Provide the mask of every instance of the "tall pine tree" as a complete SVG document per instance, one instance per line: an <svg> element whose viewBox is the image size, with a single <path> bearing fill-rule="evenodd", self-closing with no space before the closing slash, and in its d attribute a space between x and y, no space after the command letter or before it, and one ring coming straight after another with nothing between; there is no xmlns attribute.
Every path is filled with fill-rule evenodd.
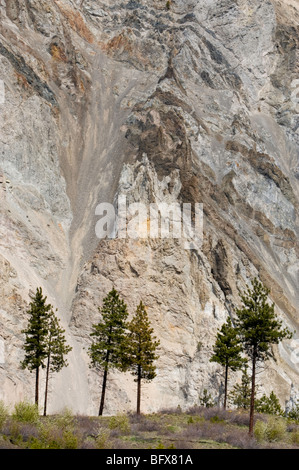
<svg viewBox="0 0 299 470"><path fill-rule="evenodd" d="M25 357L21 364L21 368L30 370L30 372L35 371L35 402L38 407L39 401L39 378L40 368L45 368L45 361L47 357L48 317L52 309L52 305L46 303L48 297L43 297L42 289L41 287L36 289L36 294L32 296L29 310L27 312L29 316L28 325L26 329L21 332L25 334L25 343L24 345Z"/></svg>
<svg viewBox="0 0 299 470"><path fill-rule="evenodd" d="M255 399L255 392L256 368L258 363L266 360L273 356L271 349L272 344L277 344L284 338L292 338L292 333L286 328L282 328L282 323L278 319L274 311L274 304L270 305L267 300L270 290L263 285L256 277L252 282L252 287L247 286L246 291L241 295L242 307L236 310L237 319L236 324L244 349L251 361L251 389L250 408L249 435L253 434Z"/></svg>
<svg viewBox="0 0 299 470"><path fill-rule="evenodd" d="M220 364L224 367L224 404L223 406L226 410L227 400L228 378L228 372L230 368L233 372L239 369L243 366L246 361L247 360L241 357L242 347L239 339L237 330L234 327L229 316L227 322L223 324L220 331L218 331L215 344L213 350L213 354L210 360L212 362L216 362Z"/></svg>
<svg viewBox="0 0 299 470"><path fill-rule="evenodd" d="M140 414L141 400L141 381L144 380L148 382L152 380L156 377L156 368L153 362L158 359L158 355L156 355L156 351L160 343L153 335L154 331L150 324L146 309L141 300L137 308L135 316L128 325L129 334L128 335L128 356L129 368L132 374L136 376L137 388L137 414Z"/></svg>
<svg viewBox="0 0 299 470"><path fill-rule="evenodd" d="M118 292L113 288L103 300L103 305L99 310L102 316L102 320L97 324L92 325L91 337L94 339L92 344L89 349L89 353L91 360L92 366L96 367L103 370L103 377L101 399L99 411L99 415L103 414L107 381L108 373L109 369L114 368L121 370L125 370L125 363L124 356L126 348L126 343L127 339L126 332L126 321L128 316L127 307L123 300L119 296Z"/></svg>
<svg viewBox="0 0 299 470"><path fill-rule="evenodd" d="M47 410L48 387L49 377L50 373L58 372L64 367L68 365L67 361L64 357L73 349L66 344L66 340L64 335L65 331L60 325L60 322L52 310L51 311L48 320L48 327L47 346L47 355L46 378L45 390L44 409L44 416L46 416Z"/></svg>

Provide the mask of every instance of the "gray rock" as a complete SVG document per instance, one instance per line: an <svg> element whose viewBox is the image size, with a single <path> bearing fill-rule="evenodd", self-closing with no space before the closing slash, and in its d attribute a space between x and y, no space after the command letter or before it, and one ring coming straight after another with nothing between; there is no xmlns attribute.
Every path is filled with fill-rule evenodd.
<svg viewBox="0 0 299 470"><path fill-rule="evenodd" d="M0 105L0 290L3 304L0 311L0 337L4 339L5 363L0 369L2 399L10 402L33 397L34 387L30 373L20 370L23 337L21 331L25 324L29 292L41 286L59 312L73 350L70 356L69 367L53 378L49 403L50 413L68 406L79 412L95 414L98 410L100 375L89 368L88 349L91 327L99 318L98 307L113 285L120 291L132 315L141 298L146 304L155 333L162 340L156 380L144 387L143 411L152 411L171 406L187 407L198 402L199 396L206 387L218 403L224 386L221 367L209 361L217 330L240 303L238 292L256 275L271 289L271 298L283 323L295 330L298 322L298 282L299 278L298 213L298 38L295 27L298 23L299 11L296 1L172 0L169 11L163 3L150 0L144 2L44 1L1 1L0 5L2 24L0 43L0 77L5 87L5 103ZM103 202L116 205L119 195L125 195L129 203L203 203L204 221L203 241L188 249L183 238L155 239L146 236L148 222L140 227L139 238L100 240L96 237L96 206ZM289 399L291 382L298 389L298 369L292 358L292 344L285 341L275 351L277 362L271 361L259 379L266 394L274 388L282 403ZM121 376L116 372L111 375L106 413L135 409L135 383L130 375ZM231 376L231 384L241 379L237 373Z"/></svg>

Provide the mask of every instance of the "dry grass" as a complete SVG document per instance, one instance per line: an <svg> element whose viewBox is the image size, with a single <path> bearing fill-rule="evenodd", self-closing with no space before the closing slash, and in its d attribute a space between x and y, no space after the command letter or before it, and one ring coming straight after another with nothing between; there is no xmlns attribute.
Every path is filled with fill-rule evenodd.
<svg viewBox="0 0 299 470"><path fill-rule="evenodd" d="M299 426L286 420L279 428L273 428L273 417L265 415L256 415L256 420L258 432L253 438L248 435L248 412L233 410L222 410L215 408L192 407L184 413L180 409L172 410L164 410L160 413L139 416L135 414L119 415L112 417L100 417L74 416L68 411L60 415L45 417L39 417L38 423L28 423L19 421L14 417L9 417L5 422L0 433L0 448L61 449L177 449L224 449L299 448Z"/></svg>

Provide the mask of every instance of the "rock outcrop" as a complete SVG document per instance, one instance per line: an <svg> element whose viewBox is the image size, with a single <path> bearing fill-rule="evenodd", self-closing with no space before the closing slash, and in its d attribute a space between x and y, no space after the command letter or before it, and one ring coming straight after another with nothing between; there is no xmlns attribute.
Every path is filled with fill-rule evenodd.
<svg viewBox="0 0 299 470"><path fill-rule="evenodd" d="M299 190L299 115L298 45L299 3L294 0L170 0L115 1L71 0L0 0L0 78L4 84L5 96L0 105L0 294L0 335L4 351L0 371L0 398L13 402L33 395L34 378L20 367L28 294L40 286L58 310L72 348L68 367L51 379L50 412L68 406L77 412L97 414L101 375L90 369L87 352L92 324L98 320L102 299L113 286L120 291L132 314L141 299L146 306L155 332L161 341L157 379L144 387L143 411L195 404L204 388L209 389L216 401L221 398L223 376L221 368L209 359L217 330L239 304L239 292L256 275L271 289L271 298L284 324L298 331L299 315L299 239L298 220ZM183 238L150 238L98 239L95 232L97 220L96 207L103 202L117 205L118 196L126 196L128 203L201 203L203 208L203 237L201 246L187 250ZM268 393L273 389L283 405L299 389L298 338L297 332L293 339L284 341L275 350L276 359L259 376L261 390ZM132 376L112 372L108 386L106 413L135 409L135 384ZM237 373L230 380L238 380Z"/></svg>

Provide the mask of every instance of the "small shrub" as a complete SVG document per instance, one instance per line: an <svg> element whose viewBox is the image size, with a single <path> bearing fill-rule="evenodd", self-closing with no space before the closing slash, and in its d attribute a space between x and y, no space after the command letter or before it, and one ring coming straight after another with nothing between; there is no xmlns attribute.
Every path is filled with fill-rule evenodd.
<svg viewBox="0 0 299 470"><path fill-rule="evenodd" d="M299 445L299 430L298 430L291 432L291 442L296 445Z"/></svg>
<svg viewBox="0 0 299 470"><path fill-rule="evenodd" d="M263 413L280 416L283 416L283 411L280 405L278 397L277 397L273 391L272 390L269 397L268 397L264 394L261 398L256 400L255 405L255 410L259 413Z"/></svg>
<svg viewBox="0 0 299 470"><path fill-rule="evenodd" d="M203 423L194 423L196 424L191 424L186 427L182 432L180 436L183 440L196 440L202 437L203 435Z"/></svg>
<svg viewBox="0 0 299 470"><path fill-rule="evenodd" d="M208 393L207 389L204 389L203 391L203 395L199 397L200 403L200 405L204 407L209 408L214 406L214 401L213 403L211 394Z"/></svg>
<svg viewBox="0 0 299 470"><path fill-rule="evenodd" d="M165 448L164 444L160 441L157 446L156 449L165 449Z"/></svg>
<svg viewBox="0 0 299 470"><path fill-rule="evenodd" d="M29 423L33 424L38 423L39 419L39 414L37 405L28 403L29 402L20 402L15 404L14 411L12 415L12 420L25 423Z"/></svg>
<svg viewBox="0 0 299 470"><path fill-rule="evenodd" d="M263 422L265 421L257 420L254 427L254 435L257 441L260 442L266 440L266 435L267 423Z"/></svg>
<svg viewBox="0 0 299 470"><path fill-rule="evenodd" d="M170 0L167 0L166 5L166 9L169 10L170 10L171 4Z"/></svg>
<svg viewBox="0 0 299 470"><path fill-rule="evenodd" d="M267 439L271 442L276 441L281 439L285 436L286 430L286 422L282 419L278 419L274 417L270 417L267 424Z"/></svg>
<svg viewBox="0 0 299 470"><path fill-rule="evenodd" d="M41 440L37 438L32 438L29 447L29 449L45 449L44 442Z"/></svg>
<svg viewBox="0 0 299 470"><path fill-rule="evenodd" d="M270 416L267 422L260 420L257 421L254 428L254 434L258 442L260 442L264 440L270 442L274 442L280 440L285 436L286 430L286 423L284 420Z"/></svg>
<svg viewBox="0 0 299 470"><path fill-rule="evenodd" d="M81 437L70 424L67 420L68 426L64 427L61 421L57 421L57 417L53 420L48 420L44 422L40 425L39 432L39 438L34 440L31 445L31 448L54 449L77 449L81 442Z"/></svg>
<svg viewBox="0 0 299 470"><path fill-rule="evenodd" d="M8 418L9 414L8 410L3 401L0 401L0 430L2 429Z"/></svg>
<svg viewBox="0 0 299 470"><path fill-rule="evenodd" d="M202 413L203 408L197 405L195 405L186 410L186 413L189 415L194 416L201 415Z"/></svg>
<svg viewBox="0 0 299 470"><path fill-rule="evenodd" d="M97 431L98 425L98 421L97 421L91 417L78 415L76 419L77 426L80 431L84 437L95 436Z"/></svg>
<svg viewBox="0 0 299 470"><path fill-rule="evenodd" d="M225 426L223 426L223 423L215 423L207 422L202 425L202 434L204 438L209 439L216 441L225 441L225 436L227 431Z"/></svg>
<svg viewBox="0 0 299 470"><path fill-rule="evenodd" d="M23 440L20 432L21 424L22 423L15 421L17 420L12 420L5 431L6 436L10 439L10 441L16 445L20 445Z"/></svg>
<svg viewBox="0 0 299 470"><path fill-rule="evenodd" d="M47 420L40 425L40 432L39 439L32 442L33 448L52 449L61 449L61 446L63 438L63 431L56 425L55 421Z"/></svg>
<svg viewBox="0 0 299 470"><path fill-rule="evenodd" d="M235 447L239 449L255 449L259 448L259 443L258 445L257 440L252 437L248 434L248 429L241 429L238 427L234 427L224 436L223 441L234 447Z"/></svg>
<svg viewBox="0 0 299 470"><path fill-rule="evenodd" d="M211 417L210 420L211 423L225 423L225 420L219 417L218 415L215 415Z"/></svg>
<svg viewBox="0 0 299 470"><path fill-rule="evenodd" d="M109 448L108 443L109 445L110 435L110 431L104 428L99 428L95 441L95 445L97 449L105 449Z"/></svg>
<svg viewBox="0 0 299 470"><path fill-rule="evenodd" d="M228 398L230 403L235 406L239 409L247 410L250 408L251 386L251 378L247 372L248 366L244 365L242 372L241 383L237 383L233 388L233 389L229 394Z"/></svg>
<svg viewBox="0 0 299 470"><path fill-rule="evenodd" d="M143 417L138 423L134 424L133 425L135 431L138 432L151 432L160 431L162 427L161 422L155 421L156 420L147 419ZM133 429L130 430L133 431Z"/></svg>
<svg viewBox="0 0 299 470"><path fill-rule="evenodd" d="M209 406L207 407L203 406L199 408L198 409L197 414L202 418L205 420L211 420L212 417L217 416L221 419L225 418L226 414L224 410L219 409L219 407L212 406L214 407Z"/></svg>
<svg viewBox="0 0 299 470"><path fill-rule="evenodd" d="M290 420L296 422L294 423L299 423L299 403L297 403L295 407L287 413L287 418Z"/></svg>
<svg viewBox="0 0 299 470"><path fill-rule="evenodd" d="M118 414L118 415L111 417L109 421L109 427L111 430L115 430L115 429L120 431L123 433L129 433L130 431L130 423L127 415L123 414Z"/></svg>
<svg viewBox="0 0 299 470"><path fill-rule="evenodd" d="M171 424L167 424L163 427L165 428L160 430L161 434L168 436L174 435L175 433L179 432L180 429L179 426Z"/></svg>
<svg viewBox="0 0 299 470"><path fill-rule="evenodd" d="M61 448L64 449L77 449L78 447L79 441L78 437L75 433L68 429L63 432L62 440L61 444Z"/></svg>
<svg viewBox="0 0 299 470"><path fill-rule="evenodd" d="M23 442L29 442L34 438L38 438L39 434L39 430L37 425L30 423L17 423L19 437L21 438Z"/></svg>
<svg viewBox="0 0 299 470"><path fill-rule="evenodd" d="M249 413L243 410L230 410L232 411L227 414L227 421L233 424L235 424L239 426L244 426L248 427L249 423Z"/></svg>
<svg viewBox="0 0 299 470"><path fill-rule="evenodd" d="M54 421L57 427L58 427L62 429L72 429L75 427L76 421L75 423L75 418L71 410L67 408L65 408L61 413L56 416Z"/></svg>

